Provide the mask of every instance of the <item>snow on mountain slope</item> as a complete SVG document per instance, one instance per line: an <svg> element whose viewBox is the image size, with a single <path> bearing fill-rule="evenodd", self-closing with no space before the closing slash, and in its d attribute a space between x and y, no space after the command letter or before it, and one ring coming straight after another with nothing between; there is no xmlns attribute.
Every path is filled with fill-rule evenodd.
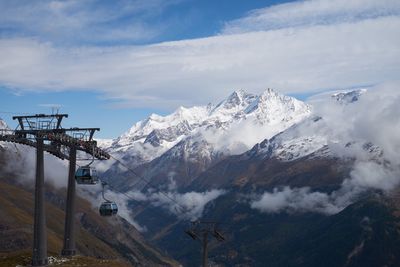
<svg viewBox="0 0 400 267"><path fill-rule="evenodd" d="M138 165L152 160L171 148L184 138L190 134L194 128L199 127L200 124L208 114L212 106L201 106L189 108L181 107L171 114L166 116L162 116L153 114L148 118L133 125L132 128L111 143L107 150L111 152L119 154L124 160L128 161L134 165Z"/></svg>
<svg viewBox="0 0 400 267"><path fill-rule="evenodd" d="M357 152L366 152L367 157L376 159L380 157L383 152L380 148L364 140L354 140L349 136L343 136L344 129L340 129L335 123L339 123L336 117L332 117L328 114L321 115L324 111L314 111L313 115L292 126L270 139L267 139L255 146L248 154L257 157L273 157L285 161L292 161L309 155L320 156L339 156L346 157L346 155L356 152L353 150L360 150ZM350 106L342 106L350 104L354 105L367 90L364 89L350 91L338 92L331 94L326 94L313 99L314 104L317 98L320 106L337 106L340 108L335 110L344 114L349 110L352 110Z"/></svg>
<svg viewBox="0 0 400 267"><path fill-rule="evenodd" d="M246 108L245 113L252 116L256 116L261 122L266 123L277 123L290 121L299 118L304 118L304 115L308 115L310 112L310 108L304 103L292 97L287 96L280 94L275 91L271 89L267 89L264 93L259 96Z"/></svg>
<svg viewBox="0 0 400 267"><path fill-rule="evenodd" d="M176 111L171 114L164 117L153 113L150 117L145 120L137 122L131 129L116 140L115 144L120 146L129 145L136 141L140 141L144 142L147 136L151 134L155 130L170 130L167 134L167 140L172 138L168 138L168 134L170 135L175 133L179 135L186 133L186 131L191 129L191 126L197 125L202 122L209 112L207 107L199 106L201 107L197 107L189 108L179 107Z"/></svg>
<svg viewBox="0 0 400 267"><path fill-rule="evenodd" d="M0 130L4 130L2 129L6 130L4 129L9 129L7 124L1 117L0 120Z"/></svg>
<svg viewBox="0 0 400 267"><path fill-rule="evenodd" d="M292 161L309 155L317 152L321 155L326 155L330 152L326 150L329 140L329 129L326 124L326 121L319 117L311 117L304 120L298 124L291 127L270 139L265 139L264 141L257 145L249 152L252 156L266 158L266 157L270 158L274 157L283 161Z"/></svg>
<svg viewBox="0 0 400 267"><path fill-rule="evenodd" d="M102 148L107 148L111 146L113 142L113 139L103 139L95 138L95 142L96 141L98 146Z"/></svg>
<svg viewBox="0 0 400 267"><path fill-rule="evenodd" d="M228 127L223 128L223 130L213 127L207 132L203 134L207 141L214 144L218 150L224 151L228 154L240 154L251 148L255 144L260 142L266 138L270 138L273 136L308 117L311 113L311 108L306 104L294 98L280 94L271 89L268 89L259 96L253 96L245 108L235 113L234 118L230 123Z"/></svg>
<svg viewBox="0 0 400 267"><path fill-rule="evenodd" d="M228 154L238 154L250 149L253 145L282 131L309 116L311 109L307 104L291 97L282 95L271 89L268 89L260 95L249 94L242 90L235 91L227 98L216 105L198 106L187 108L181 107L171 114L166 116L161 116L153 114L145 120L137 122L132 128L114 141L108 148L109 152L119 153L124 159L132 162L136 165L150 161L158 157L179 143L189 137L205 141L216 149ZM188 145L201 143L191 141Z"/></svg>
<svg viewBox="0 0 400 267"><path fill-rule="evenodd" d="M210 112L206 121L210 123L213 121L218 121L222 123L228 122L232 121L232 119L240 117L240 115L243 115L243 111L252 103L257 100L257 96L252 94L247 93L243 90L237 90L232 93L228 98L222 101L214 108Z"/></svg>
<svg viewBox="0 0 400 267"><path fill-rule="evenodd" d="M0 130L4 130L9 129L9 128L5 121L3 121L0 117ZM6 143L2 142L0 142L0 148L4 148L6 145Z"/></svg>
<svg viewBox="0 0 400 267"><path fill-rule="evenodd" d="M357 90L356 90L340 92L332 94L332 98L337 99L335 100L339 102L345 104L352 103L358 100L361 96L362 95L367 92L367 89L359 89Z"/></svg>

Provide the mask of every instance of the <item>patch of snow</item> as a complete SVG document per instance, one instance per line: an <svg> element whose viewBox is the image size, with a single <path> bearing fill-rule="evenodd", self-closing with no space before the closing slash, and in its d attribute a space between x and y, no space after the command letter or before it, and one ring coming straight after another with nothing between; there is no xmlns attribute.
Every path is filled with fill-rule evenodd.
<svg viewBox="0 0 400 267"><path fill-rule="evenodd" d="M95 141L97 141L97 145L101 148L107 148L111 146L114 140L112 139L105 139L95 138Z"/></svg>
<svg viewBox="0 0 400 267"><path fill-rule="evenodd" d="M359 90L344 91L332 94L332 98L333 98L337 101L343 104L354 103L352 102L358 101L361 96L368 90L366 89L357 89Z"/></svg>

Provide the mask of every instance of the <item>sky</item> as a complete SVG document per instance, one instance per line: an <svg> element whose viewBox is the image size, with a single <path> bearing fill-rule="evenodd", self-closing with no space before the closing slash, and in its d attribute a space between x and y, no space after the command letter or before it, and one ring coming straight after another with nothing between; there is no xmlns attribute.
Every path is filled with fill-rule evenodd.
<svg viewBox="0 0 400 267"><path fill-rule="evenodd" d="M115 138L127 130L136 122L152 113L168 114L180 106L205 105L210 102L217 103L236 89L244 89L249 92L259 93L269 87L281 92L304 99L311 95L329 90L373 86L398 80L400 71L400 0L318 0L296 1L226 0L127 0L116 1L82 0L60 1L0 0L0 116L12 126L11 115L16 114L51 113L51 107L58 107L60 113L69 113L63 127L100 127L99 138Z"/></svg>

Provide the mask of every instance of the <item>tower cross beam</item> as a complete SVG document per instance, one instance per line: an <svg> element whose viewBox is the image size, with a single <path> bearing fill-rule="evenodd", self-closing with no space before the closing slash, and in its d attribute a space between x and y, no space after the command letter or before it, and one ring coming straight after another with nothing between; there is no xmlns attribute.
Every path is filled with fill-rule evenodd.
<svg viewBox="0 0 400 267"><path fill-rule="evenodd" d="M67 118L69 114L50 114L52 115L44 114L35 114L37 115L19 116L12 116L13 120L17 120L19 124L17 128L24 130L47 129L53 130L56 129L60 129L61 127L61 123L63 118Z"/></svg>

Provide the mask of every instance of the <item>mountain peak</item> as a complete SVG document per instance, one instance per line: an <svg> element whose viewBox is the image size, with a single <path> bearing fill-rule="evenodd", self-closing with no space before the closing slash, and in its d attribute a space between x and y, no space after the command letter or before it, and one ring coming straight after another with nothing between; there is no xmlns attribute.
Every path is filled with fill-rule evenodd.
<svg viewBox="0 0 400 267"><path fill-rule="evenodd" d="M270 121L291 120L292 116L299 116L301 117L306 116L310 113L310 109L308 105L303 102L296 99L292 97L284 95L270 88L269 88L262 93L262 94L258 96L256 100L251 103L244 111L247 114L256 114L263 121Z"/></svg>
<svg viewBox="0 0 400 267"><path fill-rule="evenodd" d="M358 101L361 96L368 90L366 89L356 89L358 90L345 91L333 94L332 93L332 98L341 103L344 104L352 103Z"/></svg>
<svg viewBox="0 0 400 267"><path fill-rule="evenodd" d="M278 94L275 90L271 88L267 88L264 92L263 94Z"/></svg>
<svg viewBox="0 0 400 267"><path fill-rule="evenodd" d="M228 97L228 99L235 98L243 98L247 93L246 94L245 90L241 89L236 89L238 90L234 90L232 94Z"/></svg>
<svg viewBox="0 0 400 267"><path fill-rule="evenodd" d="M236 90L225 100L221 102L224 102L225 104L229 104L230 106L239 105L243 102L244 97L245 98L247 94L243 89L238 89L240 90Z"/></svg>
<svg viewBox="0 0 400 267"><path fill-rule="evenodd" d="M265 99L278 98L286 98L284 97L290 98L287 96L283 95L271 88L267 88L260 96L260 99L267 100Z"/></svg>
<svg viewBox="0 0 400 267"><path fill-rule="evenodd" d="M152 120L157 120L161 118L161 116L157 114L153 113L149 116L149 118L147 119Z"/></svg>
<svg viewBox="0 0 400 267"><path fill-rule="evenodd" d="M237 112L244 109L247 106L253 101L255 100L256 96L257 95L250 94L246 92L242 89L238 89L240 90L235 90L229 97L219 103L214 109L211 113L217 114L221 113L226 114L236 113Z"/></svg>
<svg viewBox="0 0 400 267"><path fill-rule="evenodd" d="M5 121L0 118L0 129L8 129L8 127Z"/></svg>

